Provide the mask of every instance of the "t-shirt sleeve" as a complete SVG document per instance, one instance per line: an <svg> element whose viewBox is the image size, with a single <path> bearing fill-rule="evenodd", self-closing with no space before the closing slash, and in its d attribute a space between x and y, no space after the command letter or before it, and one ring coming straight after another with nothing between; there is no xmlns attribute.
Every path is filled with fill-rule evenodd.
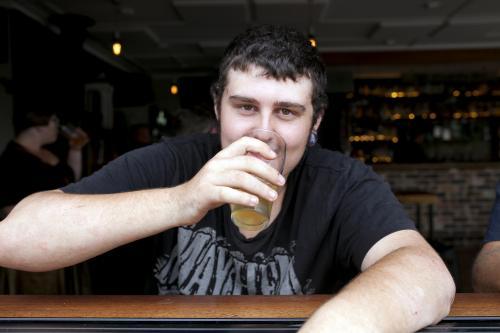
<svg viewBox="0 0 500 333"><path fill-rule="evenodd" d="M152 188L171 186L172 176L175 172L175 164L172 152L166 144L162 143L158 143L147 147L131 151L115 159L91 175L60 189L65 193L84 194L104 194L115 193Z"/></svg>
<svg viewBox="0 0 500 333"><path fill-rule="evenodd" d="M336 218L339 226L339 233L335 235L339 241L337 250L340 254L339 258L343 261L343 267L354 267L360 270L363 259L374 244L391 233L402 230L415 229L415 224L408 216L405 210L393 194L389 185L369 167L356 161L344 172L345 189Z"/></svg>
<svg viewBox="0 0 500 333"><path fill-rule="evenodd" d="M495 201L490 217L488 228L485 237L484 242L499 241L500 239L500 182L498 182L496 186L496 196Z"/></svg>

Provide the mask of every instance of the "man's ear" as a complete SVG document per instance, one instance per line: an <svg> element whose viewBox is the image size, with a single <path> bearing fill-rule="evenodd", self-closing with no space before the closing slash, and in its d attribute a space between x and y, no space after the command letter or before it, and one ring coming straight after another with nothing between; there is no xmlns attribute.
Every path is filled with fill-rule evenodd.
<svg viewBox="0 0 500 333"><path fill-rule="evenodd" d="M318 114L315 123L313 125L313 130L317 132L319 128L323 118L324 112L324 110L320 110Z"/></svg>

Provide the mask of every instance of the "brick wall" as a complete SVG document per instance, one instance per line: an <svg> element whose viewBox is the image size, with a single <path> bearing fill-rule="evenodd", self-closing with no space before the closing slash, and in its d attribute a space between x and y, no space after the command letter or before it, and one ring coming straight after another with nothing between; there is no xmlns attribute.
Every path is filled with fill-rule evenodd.
<svg viewBox="0 0 500 333"><path fill-rule="evenodd" d="M495 197L495 183L500 180L500 164L489 163L487 164L446 164L398 165L376 166L375 171L387 180L395 192L402 191L423 191L438 194L439 202L434 209L434 238L448 245L457 246L477 246L483 238ZM405 207L411 217L415 218L416 210L415 205L406 204ZM426 209L422 208L422 231L426 232Z"/></svg>

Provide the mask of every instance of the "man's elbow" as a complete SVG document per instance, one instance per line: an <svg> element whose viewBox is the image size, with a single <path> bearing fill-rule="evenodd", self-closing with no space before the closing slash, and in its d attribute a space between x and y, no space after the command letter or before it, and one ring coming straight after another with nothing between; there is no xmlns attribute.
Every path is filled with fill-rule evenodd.
<svg viewBox="0 0 500 333"><path fill-rule="evenodd" d="M483 245L474 262L472 270L472 283L474 291L479 292L500 292L500 269L498 268L500 264L500 241L492 241Z"/></svg>
<svg viewBox="0 0 500 333"><path fill-rule="evenodd" d="M500 272L492 272L490 267L484 267L484 263L476 261L473 266L472 271L472 285L474 292L483 293L493 293L500 292Z"/></svg>
<svg viewBox="0 0 500 333"><path fill-rule="evenodd" d="M455 296L456 289L454 280L449 271L444 263L436 253L430 253L430 255L416 258L414 267L420 272L420 283L414 283L410 289L409 294L412 306L411 309L414 320L418 329L438 322L448 315L451 309Z"/></svg>
<svg viewBox="0 0 500 333"><path fill-rule="evenodd" d="M446 268L444 273L443 271L443 277L441 283L437 288L442 288L442 293L440 302L441 304L441 312L439 316L435 322L439 321L449 314L452 305L455 297L456 291L456 286L452 276Z"/></svg>
<svg viewBox="0 0 500 333"><path fill-rule="evenodd" d="M456 286L452 276L444 263L441 261L435 269L435 273L433 280L432 287L428 290L430 298L434 300L433 314L431 314L432 320L432 325L438 322L448 315L454 300L456 291Z"/></svg>

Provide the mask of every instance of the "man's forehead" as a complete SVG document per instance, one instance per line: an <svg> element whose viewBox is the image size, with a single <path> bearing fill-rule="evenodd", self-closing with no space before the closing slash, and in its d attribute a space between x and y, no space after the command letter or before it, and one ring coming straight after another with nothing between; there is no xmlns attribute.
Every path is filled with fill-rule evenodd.
<svg viewBox="0 0 500 333"><path fill-rule="evenodd" d="M298 74L293 77L288 77L278 78L273 76L269 74L269 71L262 67L254 64L250 64L244 68L231 68L228 72L228 81L232 75L233 76L240 74L246 74L255 77L261 77L266 78L271 80L282 81L288 81L296 82L304 80L311 80L307 75L300 75Z"/></svg>
<svg viewBox="0 0 500 333"><path fill-rule="evenodd" d="M243 70L237 69L232 69L228 72L226 84L226 90L235 84L241 86L243 82L245 87L247 85L253 80L256 79L265 79L271 82L275 81L275 82L293 85L298 85L302 86L308 90L312 94L312 82L310 78L304 75L298 76L294 79L290 78L275 78L267 74L266 70L260 67L253 66Z"/></svg>
<svg viewBox="0 0 500 333"><path fill-rule="evenodd" d="M296 80L288 79L276 79L265 75L265 70L254 66L254 68L249 68L245 70L231 70L228 74L227 83L224 92L225 96L233 100L237 100L250 99L261 102L267 101L275 104L284 103L291 103L308 107L312 107L312 82L308 77L300 76ZM277 86L273 82L279 83Z"/></svg>

